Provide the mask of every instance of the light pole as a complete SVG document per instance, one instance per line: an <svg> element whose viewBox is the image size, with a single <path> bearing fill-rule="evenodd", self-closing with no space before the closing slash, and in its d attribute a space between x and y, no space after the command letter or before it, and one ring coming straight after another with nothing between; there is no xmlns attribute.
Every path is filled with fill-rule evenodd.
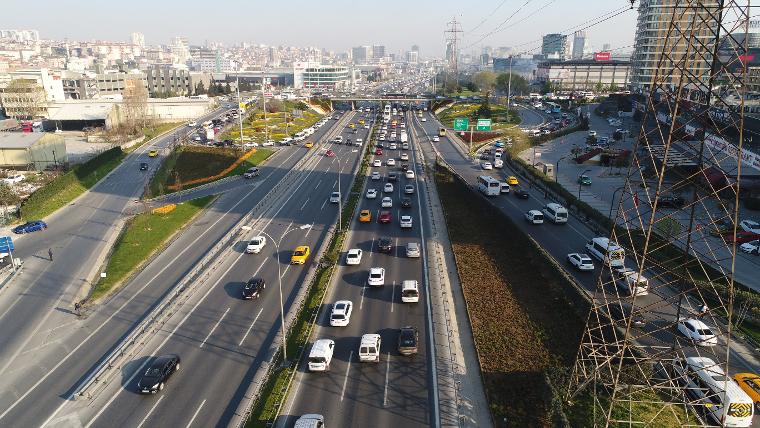
<svg viewBox="0 0 760 428"><path fill-rule="evenodd" d="M283 361L287 361L287 349L286 351L287 344L284 320L284 310L282 290L282 281L281 264L279 258L279 254L280 242L284 237L284 236L293 231L310 229L314 224L305 224L307 225L302 225L297 228L289 229L280 237L280 241L275 240L272 236L262 230L255 231L257 233L266 236L275 245L278 273L278 282L280 303L281 317L282 348L283 352ZM241 229L248 231L254 230L249 226L242 226Z"/></svg>
<svg viewBox="0 0 760 428"><path fill-rule="evenodd" d="M568 155L560 157L556 162L555 171L555 182L558 182L558 168L560 161L564 160L567 156Z"/></svg>
<svg viewBox="0 0 760 428"><path fill-rule="evenodd" d="M617 188L613 193L612 199L608 216L609 217L607 218L611 220L611 216L614 205L614 202L617 194L620 190L624 189L625 186L621 186Z"/></svg>
<svg viewBox="0 0 760 428"><path fill-rule="evenodd" d="M579 202L581 199L581 189L582 185L581 181L581 177L586 174L586 173L591 171L590 169L586 169L579 175L578 180L578 198Z"/></svg>
<svg viewBox="0 0 760 428"><path fill-rule="evenodd" d="M509 114L510 103L511 93L511 87L512 67L512 62L513 56L510 55L509 77L508 82L508 86L507 107L507 114Z"/></svg>
<svg viewBox="0 0 760 428"><path fill-rule="evenodd" d="M245 148L243 137L243 126L242 122L243 112L238 115L239 119L240 138L241 146L241 151L244 152ZM238 110L240 110L240 106L242 103L242 99L240 95L239 85L239 71L236 75L236 83L237 89L236 87L238 102Z"/></svg>

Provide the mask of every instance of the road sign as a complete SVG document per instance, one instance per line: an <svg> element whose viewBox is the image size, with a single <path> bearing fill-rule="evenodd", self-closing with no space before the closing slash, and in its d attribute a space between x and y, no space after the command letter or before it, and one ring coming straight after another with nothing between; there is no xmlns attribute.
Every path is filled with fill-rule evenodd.
<svg viewBox="0 0 760 428"><path fill-rule="evenodd" d="M476 130L481 131L490 131L491 129L491 123L492 125L491 119L478 119L477 121Z"/></svg>
<svg viewBox="0 0 760 428"><path fill-rule="evenodd" d="M9 236L0 236L0 253L8 253L15 250L15 247L13 243L12 238Z"/></svg>
<svg viewBox="0 0 760 428"><path fill-rule="evenodd" d="M468 129L469 125L469 119L467 118L455 118L454 121L454 130L459 131L465 131Z"/></svg>

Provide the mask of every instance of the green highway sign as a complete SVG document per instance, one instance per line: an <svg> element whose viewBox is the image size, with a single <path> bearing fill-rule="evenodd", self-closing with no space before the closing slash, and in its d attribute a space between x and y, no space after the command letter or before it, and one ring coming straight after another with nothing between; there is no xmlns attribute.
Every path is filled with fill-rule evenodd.
<svg viewBox="0 0 760 428"><path fill-rule="evenodd" d="M477 121L476 130L481 131L490 131L492 123L491 119L478 119Z"/></svg>
<svg viewBox="0 0 760 428"><path fill-rule="evenodd" d="M469 119L467 118L455 118L454 121L454 130L457 131L465 131L468 129L469 125Z"/></svg>

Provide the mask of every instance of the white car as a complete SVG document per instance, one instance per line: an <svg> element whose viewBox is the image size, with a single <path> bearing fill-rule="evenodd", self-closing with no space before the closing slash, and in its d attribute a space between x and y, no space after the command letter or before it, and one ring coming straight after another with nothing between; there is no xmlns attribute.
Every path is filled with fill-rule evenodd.
<svg viewBox="0 0 760 428"><path fill-rule="evenodd" d="M751 220L742 220L739 224L740 228L745 231L753 233L760 234L760 225L757 221Z"/></svg>
<svg viewBox="0 0 760 428"><path fill-rule="evenodd" d="M3 181L8 184L13 184L18 183L24 180L26 176L19 174L13 174L15 175L10 175L5 178L3 178Z"/></svg>
<svg viewBox="0 0 760 428"><path fill-rule="evenodd" d="M382 165L382 161L379 159L374 159L373 162L373 167L381 167Z"/></svg>
<svg viewBox="0 0 760 428"><path fill-rule="evenodd" d="M588 255L580 253L569 253L567 257L568 262L576 268L581 271L594 271L594 265L592 259Z"/></svg>
<svg viewBox="0 0 760 428"><path fill-rule="evenodd" d="M382 287L384 285L385 273L385 269L378 267L374 267L370 269L368 277L367 284L370 286Z"/></svg>
<svg viewBox="0 0 760 428"><path fill-rule="evenodd" d="M384 186L384 193L392 193L394 190L393 184L391 183L386 183Z"/></svg>
<svg viewBox="0 0 760 428"><path fill-rule="evenodd" d="M371 189L367 189L366 196L367 199L376 199L377 195L377 190L373 188L369 188Z"/></svg>
<svg viewBox="0 0 760 428"><path fill-rule="evenodd" d="M420 120L421 122L425 122L427 121L426 117L422 117Z"/></svg>
<svg viewBox="0 0 760 428"><path fill-rule="evenodd" d="M413 179L415 178L415 174L413 170L407 170L405 173L405 177L408 179Z"/></svg>
<svg viewBox="0 0 760 428"><path fill-rule="evenodd" d="M409 156L408 153L403 153L400 155L400 159L403 161L407 161L409 160Z"/></svg>
<svg viewBox="0 0 760 428"><path fill-rule="evenodd" d="M361 249L349 249L347 253L346 254L346 264L349 265L359 265L361 262L362 257L363 253Z"/></svg>
<svg viewBox="0 0 760 428"><path fill-rule="evenodd" d="M492 166L491 162L482 162L481 164L481 168L484 170L492 170L493 168L493 164Z"/></svg>
<svg viewBox="0 0 760 428"><path fill-rule="evenodd" d="M330 203L339 203L341 197L340 192L332 192L330 198Z"/></svg>
<svg viewBox="0 0 760 428"><path fill-rule="evenodd" d="M529 222L533 224L542 224L543 222L543 214L541 211L537 210L529 210L529 211L525 213L525 219Z"/></svg>
<svg viewBox="0 0 760 428"><path fill-rule="evenodd" d="M403 144L402 142L402 149L405 150L409 150L410 146L409 147L409 143L404 142Z"/></svg>
<svg viewBox="0 0 760 428"><path fill-rule="evenodd" d="M432 141L435 142L439 142L440 140L439 136L433 136Z"/></svg>
<svg viewBox="0 0 760 428"><path fill-rule="evenodd" d="M687 319L680 319L677 327L679 332L689 339L695 342L695 344L702 346L713 346L717 345L717 338L715 335L705 323L700 320L693 318L689 318Z"/></svg>
<svg viewBox="0 0 760 428"><path fill-rule="evenodd" d="M361 146L363 143L363 139L359 138L357 138L356 140L355 138L355 143L357 146Z"/></svg>
<svg viewBox="0 0 760 428"><path fill-rule="evenodd" d="M249 242L246 247L246 253L251 254L257 254L263 249L266 244L266 237L262 236L254 236Z"/></svg>
<svg viewBox="0 0 760 428"><path fill-rule="evenodd" d="M379 172L375 171L376 172L372 172L371 177L372 180L380 180L381 178L381 176Z"/></svg>
<svg viewBox="0 0 760 428"><path fill-rule="evenodd" d="M414 186L410 184L404 186L404 193L407 194L413 194L414 192Z"/></svg>
<svg viewBox="0 0 760 428"><path fill-rule="evenodd" d="M755 240L751 241L741 244L739 247L741 251L750 254L755 253L760 247L760 240Z"/></svg>
<svg viewBox="0 0 760 428"><path fill-rule="evenodd" d="M268 140L261 145L265 147L271 146L274 146L275 144L276 143L272 140Z"/></svg>
<svg viewBox="0 0 760 428"><path fill-rule="evenodd" d="M397 148L397 144L395 143L390 143L389 148L391 150L396 150Z"/></svg>
<svg viewBox="0 0 760 428"><path fill-rule="evenodd" d="M400 227L403 228L412 228L413 224L412 216L408 215L402 215L400 218Z"/></svg>
<svg viewBox="0 0 760 428"><path fill-rule="evenodd" d="M383 197L381 202L381 206L384 208L391 208L392 206L392 199L389 197Z"/></svg>
<svg viewBox="0 0 760 428"><path fill-rule="evenodd" d="M396 166L395 159L391 158L387 160L386 163L387 166Z"/></svg>
<svg viewBox="0 0 760 428"><path fill-rule="evenodd" d="M330 316L330 326L348 326L350 319L352 311L352 302L347 300L339 300L333 305L332 310Z"/></svg>

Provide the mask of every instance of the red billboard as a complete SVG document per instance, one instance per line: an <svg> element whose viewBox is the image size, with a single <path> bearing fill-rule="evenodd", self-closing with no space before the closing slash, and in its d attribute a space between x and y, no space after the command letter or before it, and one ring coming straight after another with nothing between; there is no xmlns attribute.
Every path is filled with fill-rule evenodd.
<svg viewBox="0 0 760 428"><path fill-rule="evenodd" d="M611 53L609 52L603 52L605 51L601 52L594 53L594 60L597 61L607 61L611 59Z"/></svg>

